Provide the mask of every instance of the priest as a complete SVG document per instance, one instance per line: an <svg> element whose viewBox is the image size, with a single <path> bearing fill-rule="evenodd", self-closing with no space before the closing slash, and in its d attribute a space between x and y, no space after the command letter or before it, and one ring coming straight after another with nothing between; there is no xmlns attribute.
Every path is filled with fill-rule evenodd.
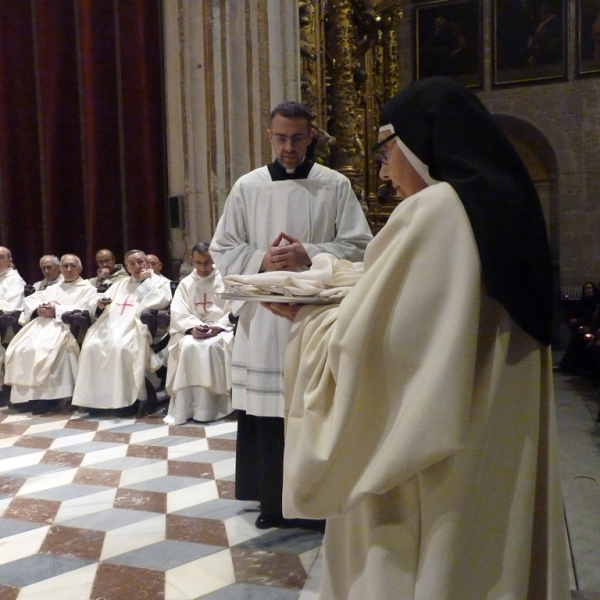
<svg viewBox="0 0 600 600"><path fill-rule="evenodd" d="M267 134L277 160L242 176L231 189L209 250L222 276L281 270L300 271L308 269L314 256L323 252L353 261L361 261L366 246L372 237L364 214L348 179L341 174L317 163L306 156L315 135L311 113L306 107L295 102L283 102L273 109ZM236 499L259 500L261 511L256 521L257 528L284 527L294 524L283 519L281 508L281 491L283 472L283 361L290 325L251 302L232 307L239 317L232 357L232 385L233 407L241 410L238 423L238 446L236 470Z"/></svg>
<svg viewBox="0 0 600 600"><path fill-rule="evenodd" d="M39 262L40 269L44 277L43 279L34 283L32 287L34 291L42 291L49 286L62 282L63 279L61 275L60 268L61 262L57 256L53 255L43 255Z"/></svg>
<svg viewBox="0 0 600 600"><path fill-rule="evenodd" d="M109 286L121 279L128 278L129 274L122 264L116 264L116 259L114 253L108 249L101 249L96 254L95 259L98 267L97 276L90 279L89 282L101 291L105 291Z"/></svg>
<svg viewBox="0 0 600 600"><path fill-rule="evenodd" d="M8 248L0 246L0 311L5 312L22 311L24 306L24 297L25 281L22 279L17 270L12 267L12 253ZM0 384L3 384L4 372L5 348L9 339L0 339Z"/></svg>
<svg viewBox="0 0 600 600"><path fill-rule="evenodd" d="M198 243L192 249L192 260L195 270L180 282L171 305L170 336L166 387L171 399L165 422L172 424L181 424L191 418L204 422L221 418L231 413L231 401L229 395L231 387L231 353L233 342L233 328L227 303L218 295L225 290L220 275L215 267L207 243Z"/></svg>
<svg viewBox="0 0 600 600"><path fill-rule="evenodd" d="M137 410L137 401L146 399L145 376L146 370L155 370L160 366L150 347L152 340L147 326L140 321L140 314L146 310L167 308L171 300L169 282L157 277L148 265L145 253L134 248L125 254L125 265L130 275L111 285L106 292L93 299L89 307L90 313L95 321L87 332L81 351L78 376L72 402L76 406L88 408L90 413L98 415L108 409L120 409L122 414L134 414Z"/></svg>
<svg viewBox="0 0 600 600"><path fill-rule="evenodd" d="M12 340L6 352L6 383L12 386L10 398L11 403L23 411L30 407L33 414L41 414L58 405L60 400L72 397L78 368L79 347L68 326L62 322L62 314L74 310L87 310L89 304L96 296L96 288L80 277L82 266L79 257L67 253L59 261L61 282L48 286L25 298L25 308L19 320L23 327Z"/></svg>
<svg viewBox="0 0 600 600"><path fill-rule="evenodd" d="M385 104L380 119L379 141L373 152L381 163L381 175L404 198L365 252L365 274L337 308L299 308L274 305L270 308L295 320L284 366L287 405L284 499L286 517L327 518L320 599L326 600L400 599L423 600L493 600L497 599L562 600L569 597L565 528L558 465L550 350L552 315L551 261L542 210L534 186L516 151L476 96L461 85L442 77L415 81Z"/></svg>

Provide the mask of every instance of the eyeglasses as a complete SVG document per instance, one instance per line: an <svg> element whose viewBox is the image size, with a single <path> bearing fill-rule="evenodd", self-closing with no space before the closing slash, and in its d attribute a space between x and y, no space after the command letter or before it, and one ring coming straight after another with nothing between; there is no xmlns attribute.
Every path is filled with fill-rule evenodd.
<svg viewBox="0 0 600 600"><path fill-rule="evenodd" d="M393 133L376 144L372 149L372 152L375 159L382 164L388 164L388 153L383 154L382 150L385 144L397 136L397 133Z"/></svg>
<svg viewBox="0 0 600 600"><path fill-rule="evenodd" d="M300 144L308 137L308 132L304 134L296 134L289 136L281 134L276 133L272 135L272 139L277 143L281 145L285 145L289 141L293 147Z"/></svg>

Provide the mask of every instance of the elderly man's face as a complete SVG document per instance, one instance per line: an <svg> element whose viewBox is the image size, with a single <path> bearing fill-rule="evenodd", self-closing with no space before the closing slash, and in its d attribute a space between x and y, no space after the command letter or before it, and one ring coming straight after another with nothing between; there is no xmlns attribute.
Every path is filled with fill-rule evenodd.
<svg viewBox="0 0 600 600"><path fill-rule="evenodd" d="M140 275L142 270L148 269L147 259L144 254L140 252L137 252L132 254L127 257L125 265L126 269L134 279L140 279Z"/></svg>
<svg viewBox="0 0 600 600"><path fill-rule="evenodd" d="M60 265L54 264L52 259L47 258L40 260L40 268L46 280L51 281L55 279L59 276L60 269Z"/></svg>
<svg viewBox="0 0 600 600"><path fill-rule="evenodd" d="M156 255L148 254L147 257L147 262L149 267L153 270L155 274L159 275L161 272L162 268L162 264L161 262Z"/></svg>
<svg viewBox="0 0 600 600"><path fill-rule="evenodd" d="M312 141L316 131L312 128L305 118L287 118L280 115L275 115L272 120L270 129L267 130L267 136L276 154L279 163L285 168L292 169L301 164L306 154L308 147Z"/></svg>
<svg viewBox="0 0 600 600"><path fill-rule="evenodd" d="M75 281L80 275L82 271L82 267L76 257L72 255L65 255L62 260L59 268L60 272L63 276L65 282L69 283Z"/></svg>
<svg viewBox="0 0 600 600"><path fill-rule="evenodd" d="M115 263L115 258L113 254L108 251L102 250L96 254L96 261L99 269L106 268L110 270L114 269Z"/></svg>
<svg viewBox="0 0 600 600"><path fill-rule="evenodd" d="M428 186L410 163L396 142L394 137L382 147L381 154L385 155L386 159L381 165L380 176L383 180L390 181L396 191L396 195L405 198L410 197ZM390 136L388 131L381 131L379 137L379 142Z"/></svg>
<svg viewBox="0 0 600 600"><path fill-rule="evenodd" d="M204 278L209 276L213 272L214 268L214 264L212 259L209 253L202 253L194 252L192 258L192 263L195 268L196 272L199 276Z"/></svg>
<svg viewBox="0 0 600 600"><path fill-rule="evenodd" d="M4 247L0 247L0 272L8 269L11 265L11 257L8 249Z"/></svg>

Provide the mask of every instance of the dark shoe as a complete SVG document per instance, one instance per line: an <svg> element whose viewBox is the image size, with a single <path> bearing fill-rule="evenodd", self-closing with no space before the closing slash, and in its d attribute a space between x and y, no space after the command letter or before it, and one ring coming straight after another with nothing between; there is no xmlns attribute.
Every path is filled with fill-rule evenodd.
<svg viewBox="0 0 600 600"><path fill-rule="evenodd" d="M96 417L107 416L109 412L108 410L104 409L88 408L87 411L88 416L93 418Z"/></svg>
<svg viewBox="0 0 600 600"><path fill-rule="evenodd" d="M255 525L257 529L282 528L296 528L321 531L324 532L325 528L325 520L296 519L288 519L281 516L273 515L265 515L261 513L256 520Z"/></svg>
<svg viewBox="0 0 600 600"><path fill-rule="evenodd" d="M13 403L9 401L8 403L8 407L13 410L17 411L19 413L25 413L29 412L34 404L34 402L30 401L18 403Z"/></svg>
<svg viewBox="0 0 600 600"><path fill-rule="evenodd" d="M50 410L59 406L59 400L38 400L31 409L31 415L39 415L44 414Z"/></svg>
<svg viewBox="0 0 600 600"><path fill-rule="evenodd" d="M137 399L132 405L118 409L114 411L115 415L122 418L129 417L137 415L139 409L140 403Z"/></svg>

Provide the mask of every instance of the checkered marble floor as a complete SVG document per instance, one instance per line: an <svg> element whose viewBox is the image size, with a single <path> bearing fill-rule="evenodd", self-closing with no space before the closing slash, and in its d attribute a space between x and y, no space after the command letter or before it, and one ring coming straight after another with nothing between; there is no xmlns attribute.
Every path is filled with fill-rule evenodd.
<svg viewBox="0 0 600 600"><path fill-rule="evenodd" d="M225 420L204 426L190 423L182 426L166 426L160 417L133 419L90 418L73 412L36 417L1 408L0 415L0 599L4 600L188 600L311 600L317 597L322 534L298 529L256 530L257 503L234 500L235 457L237 422Z"/></svg>

